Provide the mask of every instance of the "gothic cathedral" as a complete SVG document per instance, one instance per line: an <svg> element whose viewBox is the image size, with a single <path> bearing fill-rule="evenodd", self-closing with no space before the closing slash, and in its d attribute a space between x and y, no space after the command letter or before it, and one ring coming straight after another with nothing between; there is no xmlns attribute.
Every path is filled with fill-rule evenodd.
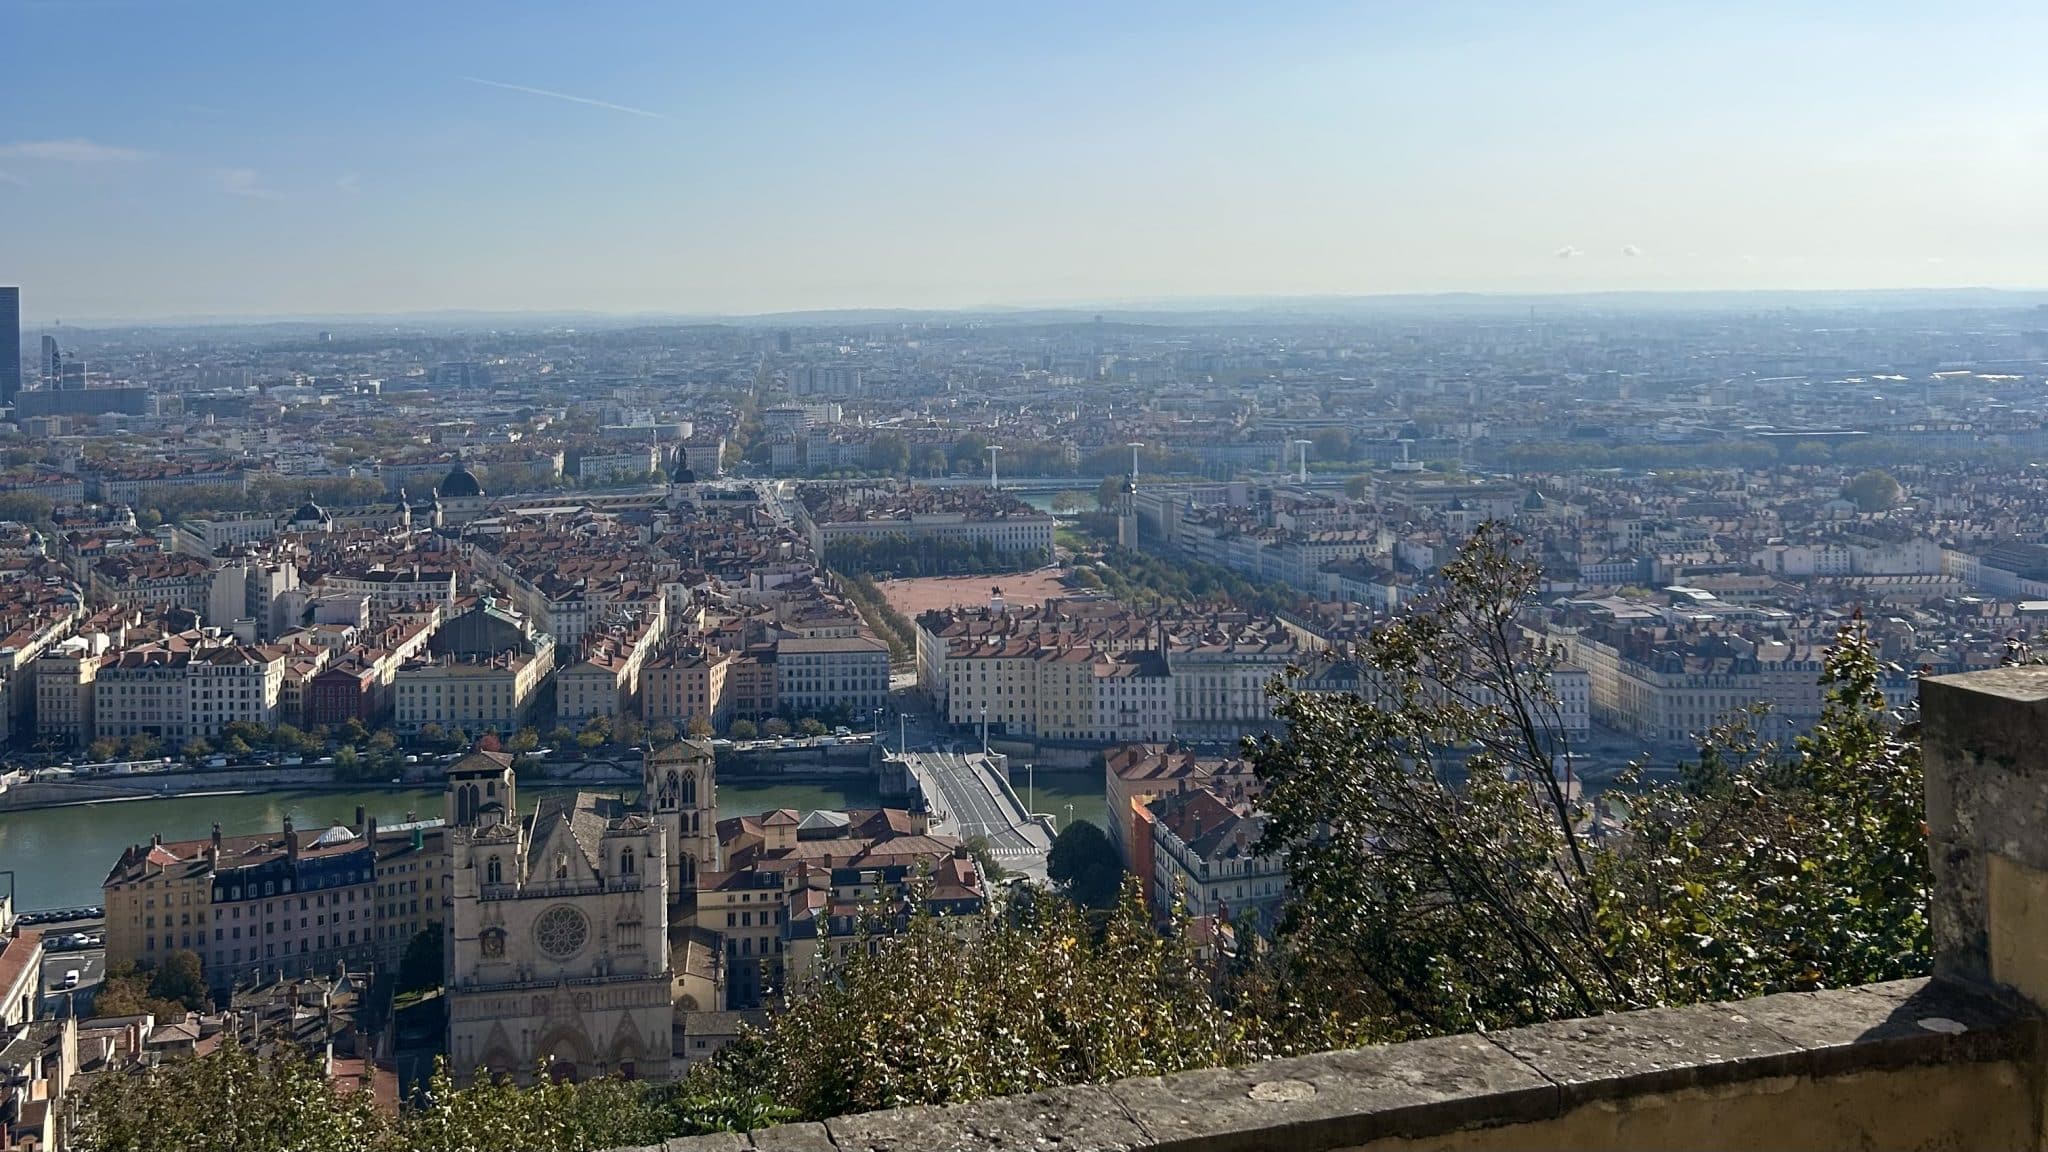
<svg viewBox="0 0 2048 1152"><path fill-rule="evenodd" d="M670 1075L677 964L672 954L671 925L686 919L698 872L719 869L714 756L706 741L680 741L643 753L641 794L635 802L597 793L545 796L522 820L511 756L475 751L449 766L444 784L449 877L445 948L449 1062L454 1075L465 1081L478 1073L584 1078L611 1074L660 1079Z"/></svg>

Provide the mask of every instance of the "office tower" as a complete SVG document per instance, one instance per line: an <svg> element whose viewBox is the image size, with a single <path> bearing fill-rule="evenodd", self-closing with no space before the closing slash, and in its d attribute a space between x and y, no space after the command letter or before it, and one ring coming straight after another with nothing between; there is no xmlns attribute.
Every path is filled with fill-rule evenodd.
<svg viewBox="0 0 2048 1152"><path fill-rule="evenodd" d="M58 385L62 374L61 363L61 349L54 336L45 333L41 338L41 352L38 361L38 373L43 387L55 389Z"/></svg>
<svg viewBox="0 0 2048 1152"><path fill-rule="evenodd" d="M21 389L22 377L22 361L21 357L19 287L0 286L0 404L11 405Z"/></svg>

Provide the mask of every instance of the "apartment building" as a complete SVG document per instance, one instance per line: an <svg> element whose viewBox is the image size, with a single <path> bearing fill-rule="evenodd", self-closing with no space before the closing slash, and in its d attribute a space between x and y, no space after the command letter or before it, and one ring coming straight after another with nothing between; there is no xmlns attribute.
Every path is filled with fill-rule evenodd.
<svg viewBox="0 0 2048 1152"><path fill-rule="evenodd" d="M654 657L641 671L641 715L650 724L663 721L671 723L678 732L687 733L700 719L717 731L724 731L735 716L734 699L728 687L728 675L739 661L731 653L700 647L686 647Z"/></svg>
<svg viewBox="0 0 2048 1152"><path fill-rule="evenodd" d="M800 715L861 715L885 705L889 691L889 661L887 645L870 634L840 637L788 638L775 642L776 690L779 708Z"/></svg>
<svg viewBox="0 0 2048 1152"><path fill-rule="evenodd" d="M175 745L191 739L212 737L229 724L240 720L267 728L277 725L285 654L279 649L253 647L212 635L188 633L122 651L103 660L93 680L93 738L147 735Z"/></svg>

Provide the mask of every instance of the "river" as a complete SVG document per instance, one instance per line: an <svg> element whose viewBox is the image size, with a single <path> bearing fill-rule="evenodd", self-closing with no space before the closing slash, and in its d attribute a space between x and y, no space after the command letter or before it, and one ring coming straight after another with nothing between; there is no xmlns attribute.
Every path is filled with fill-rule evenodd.
<svg viewBox="0 0 2048 1152"><path fill-rule="evenodd" d="M289 814L299 828L352 822L357 805L383 823L440 816L442 800L440 789L286 792L131 800L0 814L0 872L12 871L18 906L22 911L101 904L100 884L125 847L161 834L165 840L202 839L216 821L230 835L277 830ZM865 779L816 784L721 781L717 790L721 817L749 815L784 807L807 811L823 808L870 807L878 802L873 782ZM1105 803L1097 773L1040 773L1037 779L1037 811L1053 813L1064 823L1070 803L1077 818L1100 822ZM530 809L546 787L521 788L522 808Z"/></svg>

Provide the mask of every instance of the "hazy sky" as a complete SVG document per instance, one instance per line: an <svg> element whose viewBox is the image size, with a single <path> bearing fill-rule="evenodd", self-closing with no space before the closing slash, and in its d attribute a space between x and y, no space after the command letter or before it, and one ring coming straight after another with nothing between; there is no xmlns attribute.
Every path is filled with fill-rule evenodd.
<svg viewBox="0 0 2048 1152"><path fill-rule="evenodd" d="M450 308L714 311L1085 302L1189 295L1708 288L2048 286L2048 4L1576 4L1062 3L604 3L0 0L0 283L20 283L32 318L382 311Z"/></svg>

